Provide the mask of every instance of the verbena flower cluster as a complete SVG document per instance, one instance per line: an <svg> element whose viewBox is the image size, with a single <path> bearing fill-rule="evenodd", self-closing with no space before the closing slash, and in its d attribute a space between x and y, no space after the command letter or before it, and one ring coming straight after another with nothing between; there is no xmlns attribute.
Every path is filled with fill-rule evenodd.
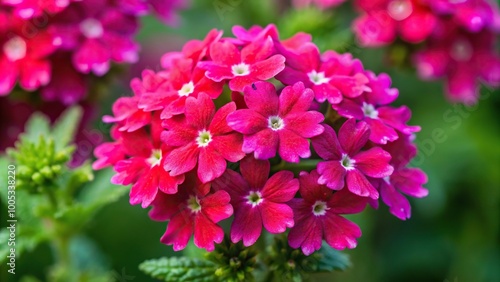
<svg viewBox="0 0 500 282"><path fill-rule="evenodd" d="M379 199L389 206L392 213L402 220L410 218L411 208L406 196L426 197L426 176L420 169L407 167L415 155L414 134L421 128L406 124L411 114L407 106L395 107L390 105L398 96L398 90L391 87L391 77L365 70L361 62L350 55L328 51L322 55L307 33L299 33L289 39L281 40L275 25L264 27L255 26L247 30L238 26L233 28L234 37L224 38L222 32L212 29L204 40L189 41L180 52L167 53L162 58L160 71L145 70L140 78L132 79L133 97L120 97L113 105L113 116L104 116L104 122L114 123L111 134L114 141L100 145L95 151L97 159L93 165L96 170L112 165L117 174L111 180L113 184L131 185L130 203L152 208L150 216L153 220L170 221L160 242L173 246L176 251L184 249L193 235L195 245L210 251L223 240L224 232L218 223L233 216L230 234L232 242L242 241L246 247L256 242L264 229L273 234L284 233L289 229L288 238L290 246L301 249L307 256L320 248L323 240L335 249L354 248L361 233L361 228L341 215L361 212L368 203L376 207Z"/></svg>
<svg viewBox="0 0 500 282"><path fill-rule="evenodd" d="M413 57L419 76L426 80L443 78L447 80L445 90L450 101L471 104L477 101L479 94L479 81L491 87L500 87L500 56L495 42L500 32L500 11L497 4L492 0L463 0L459 1L437 0L358 0L354 2L358 9L362 11L362 15L354 22L353 27L359 41L363 46L381 46L391 44L398 38L411 44L419 44Z"/></svg>
<svg viewBox="0 0 500 282"><path fill-rule="evenodd" d="M17 84L26 91L40 90L42 98L46 100L59 100L66 104L72 104L83 98L87 92L90 74L100 77L108 73L112 63L134 63L138 58L139 45L133 39L138 30L138 17L153 11L162 19L167 22L175 20L174 11L182 6L187 1L179 0L170 1L156 0L50 0L39 1L33 0L1 0L0 8L0 95L8 95Z"/></svg>

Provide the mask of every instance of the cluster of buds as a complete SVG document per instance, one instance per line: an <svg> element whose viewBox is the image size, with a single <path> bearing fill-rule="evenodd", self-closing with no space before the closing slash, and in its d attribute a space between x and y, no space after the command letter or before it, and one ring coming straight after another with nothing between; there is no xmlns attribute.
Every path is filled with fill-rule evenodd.
<svg viewBox="0 0 500 282"><path fill-rule="evenodd" d="M139 45L133 39L138 30L138 17L148 13L152 10L168 23L175 19L173 12L182 6L185 1L141 0L130 1L126 0L48 0L44 1L22 0L1 0L0 8L0 95L8 95L17 84L26 91L40 90L43 100L57 100L67 104L72 104L80 100L86 95L91 75L99 77L105 75L110 69L111 63L135 63L138 58Z"/></svg>
<svg viewBox="0 0 500 282"><path fill-rule="evenodd" d="M102 144L95 151L94 170L113 165L116 174L110 181L115 184L131 185L130 203L152 208L149 215L154 220L169 222L161 241L177 251L184 249L193 235L195 246L211 251L223 240L225 232L218 223L233 216L229 237L233 243L241 242L248 247L257 241L264 229L273 234L287 233L289 245L308 255L321 248L322 240L335 249L354 248L361 233L360 227L341 216L360 212L369 204L377 208L379 199L389 206L392 213L403 220L410 217L410 204L405 196L422 197L427 195L427 190L421 186L428 180L422 170L407 167L415 155L414 134L421 128L406 124L412 114L406 106L394 107L389 105L398 97L398 90L391 87L391 79L385 74L377 75L363 68L362 63L348 54L339 54L331 50L321 54L310 35L301 32L286 40L280 39L276 26L255 26L247 30L238 26L233 28L234 37L227 38L219 31L211 30L204 40L189 41L180 52L169 52L161 58L161 71L144 70L141 78L132 79L131 86L134 96L120 98L113 104L113 116L104 116L104 122L114 123L111 134L114 141Z"/></svg>
<svg viewBox="0 0 500 282"><path fill-rule="evenodd" d="M479 94L479 80L489 87L500 87L500 56L494 42L500 32L500 11L497 4L489 0L466 0L460 1L438 0L355 0L355 6L364 13L354 22L353 27L359 41L362 45L371 47L389 45L399 38L410 44L419 44L416 51L413 55L413 61L421 78L427 80L445 78L446 84L445 91L450 101L472 104L477 101Z"/></svg>

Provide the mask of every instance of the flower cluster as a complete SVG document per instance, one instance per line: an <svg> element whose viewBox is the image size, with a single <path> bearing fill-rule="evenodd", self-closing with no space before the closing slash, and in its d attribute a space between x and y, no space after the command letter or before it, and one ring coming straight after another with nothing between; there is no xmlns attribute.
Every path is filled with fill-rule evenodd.
<svg viewBox="0 0 500 282"><path fill-rule="evenodd" d="M86 94L91 74L98 77L105 75L109 70L112 63L132 63L137 61L139 46L133 39L138 30L138 17L154 10L165 21L170 22L175 19L173 11L186 1L140 0L135 1L115 0L48 0L44 1L22 0L5 0L0 2L0 96L8 95L17 84L26 91L40 90L42 98L46 100L58 100L66 104L72 104L82 99Z"/></svg>
<svg viewBox="0 0 500 282"><path fill-rule="evenodd" d="M362 63L350 55L328 51L321 54L309 35L300 33L287 40L280 39L276 26L270 25L264 28L255 26L247 30L238 26L233 28L234 37L224 38L221 31L213 30L202 40L189 41L180 52L169 52L162 57L162 71L145 70L140 78L132 79L131 86L135 95L118 99L113 106L113 115L103 117L104 122L114 123L111 134L115 141L102 144L94 151L97 158L93 166L96 170L112 165L117 173L111 180L114 184L131 185L130 203L152 208L149 216L154 220L169 222L161 241L177 250L183 250L194 233L194 244L209 251L224 239L224 230L217 223L233 216L229 236L233 243L242 241L244 246L251 246L258 240L264 229L273 235L289 231L288 240L291 247L300 248L307 256L319 249L323 240L336 249L353 248L361 234L361 228L341 215L361 212L368 203L376 207L379 198L390 207L392 213L403 220L410 217L410 205L404 194L415 197L424 197L428 191L421 186L428 180L422 170L407 167L417 151L412 141L419 127L406 125L411 115L409 108L389 106L399 95L386 74L377 75L363 68Z"/></svg>
<svg viewBox="0 0 500 282"><path fill-rule="evenodd" d="M443 0L433 1L407 0L356 0L356 6L364 13L352 24L360 44L372 47L387 45L393 43L398 37L410 44L416 44L421 43L413 57L419 76L424 79L431 79L446 78L446 93L450 101L471 104L477 101L479 93L478 82L482 81L486 86L500 87L500 57L495 46L495 39L500 32L500 11L494 1L482 0L447 1Z"/></svg>

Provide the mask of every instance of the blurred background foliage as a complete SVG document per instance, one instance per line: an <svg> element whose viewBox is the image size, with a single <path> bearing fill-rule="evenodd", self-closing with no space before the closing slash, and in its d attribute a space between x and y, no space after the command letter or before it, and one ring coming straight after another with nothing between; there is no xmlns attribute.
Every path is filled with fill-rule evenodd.
<svg viewBox="0 0 500 282"><path fill-rule="evenodd" d="M311 277L312 281L423 281L500 281L500 110L500 90L482 89L482 97L476 106L450 105L444 98L441 82L421 82L409 65L405 47L378 49L361 49L354 42L348 22L355 17L349 2L336 9L322 12L312 9L298 11L288 10L286 1L252 0L193 0L191 8L181 13L182 20L177 27L165 27L153 18L145 18L139 39L142 44L142 60L131 68L129 77L115 83L103 100L100 113L96 113L95 128L105 137L110 127L100 122L99 117L110 112L112 102L120 96L129 95L128 82L131 77L138 76L143 68L158 69L160 56L167 51L177 50L189 39L202 39L211 28L223 29L228 36L233 25L251 26L275 23L284 39L299 31L311 33L322 50L332 49L342 52L350 52L362 60L366 68L378 72L388 72L393 79L393 85L401 91L397 103L407 105L414 111L411 123L422 126L422 130L417 136L419 155L413 164L422 168L429 176L429 197L422 199L411 199L413 209L411 220L402 221L390 215L386 207L381 206L379 212L367 207L366 212L351 217L364 231L356 249L344 252L351 256L353 266L348 271ZM146 211L137 206L129 206L127 197L123 197L119 202L104 208L90 224L86 234L95 241L95 248L103 254L102 263L113 271L115 281L153 281L138 270L139 263L151 258L179 255L158 241L166 227L165 223L154 222L148 219ZM16 278L28 272L42 279L51 261L49 248L44 245L18 259ZM7 282L6 270L3 264L0 279ZM116 189L111 184L108 189Z"/></svg>

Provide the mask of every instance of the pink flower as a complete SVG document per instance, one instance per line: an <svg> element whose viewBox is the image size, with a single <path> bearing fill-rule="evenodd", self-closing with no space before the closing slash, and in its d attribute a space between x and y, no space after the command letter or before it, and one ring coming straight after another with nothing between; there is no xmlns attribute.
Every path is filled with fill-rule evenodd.
<svg viewBox="0 0 500 282"><path fill-rule="evenodd" d="M21 87L28 91L33 91L40 87L48 84L51 78L51 64L48 58L57 48L58 42L52 33L42 30L33 34L25 32L25 22L5 12L0 11L0 25L4 25L0 30L0 95L6 95L10 93L18 81Z"/></svg>
<svg viewBox="0 0 500 282"><path fill-rule="evenodd" d="M168 73L163 73L156 74L151 71L143 71L143 85L139 107L145 111L162 110L161 117L165 119L176 115L183 114L185 110L185 102L188 97L198 97L198 94L202 92L209 95L211 99L216 99L222 92L223 84L215 82L205 77L204 71L198 68L194 67L192 59L179 59L172 60L171 69ZM138 84L135 80L131 83Z"/></svg>
<svg viewBox="0 0 500 282"><path fill-rule="evenodd" d="M133 97L122 97L117 100L113 105L112 109L114 116L104 116L102 120L106 123L118 123L120 131L124 131L131 132L135 131L147 125L151 122L151 113L142 110L138 108L138 103L139 97L135 96Z"/></svg>
<svg viewBox="0 0 500 282"><path fill-rule="evenodd" d="M244 87L257 81L270 79L284 69L285 58L281 55L273 55L274 47L272 38L268 37L251 43L247 45L240 51L233 43L227 41L213 43L210 49L210 56L213 61L204 61L199 63L199 67L206 70L206 76L213 81L220 82L228 79L230 89L234 91L242 91Z"/></svg>
<svg viewBox="0 0 500 282"><path fill-rule="evenodd" d="M152 141L144 128L131 132L117 132L118 142L110 143L105 143L96 148L95 154L99 159L94 163L93 168L98 169L110 164L115 166L114 168L117 173L110 181L114 184L126 185L133 184L130 193L130 203L133 205L141 203L143 208L149 206L155 198L159 190L167 194L173 194L177 193L177 186L184 181L184 175L176 176L171 176L168 171L164 170L165 155L169 152L169 148L160 142L160 134L162 130L159 125L160 120L156 117L150 128Z"/></svg>
<svg viewBox="0 0 500 282"><path fill-rule="evenodd" d="M233 208L229 203L231 198L227 192L220 190L210 194L210 184L202 184L194 174L190 174L186 177L186 181L179 188L179 193L172 195L168 195L160 192L153 203L153 208L150 212L150 217L154 220L162 221L169 220L166 232L162 237L160 241L167 245L173 245L174 252L184 249L187 245L194 232L194 243L197 247L206 249L208 251L213 251L215 247L213 243L221 243L224 237L224 231L216 223L231 216L233 212Z"/></svg>
<svg viewBox="0 0 500 282"><path fill-rule="evenodd" d="M10 5L14 8L13 12L19 17L25 19L30 19L36 17L43 16L44 14L49 15L53 15L65 9L71 2L75 1L82 1L80 0L23 0L4 0L3 2Z"/></svg>
<svg viewBox="0 0 500 282"><path fill-rule="evenodd" d="M369 82L363 71L363 66L359 60L353 60L351 54L340 55L332 51L327 52L321 57L317 46L312 43L306 43L296 51L286 52L287 61L285 69L277 75L277 79L286 85L291 85L299 81L303 82L306 87L310 88L314 91L316 100L321 103L327 100L332 104L336 104L340 102L344 96L352 98L359 96L365 91L371 90L365 85Z"/></svg>
<svg viewBox="0 0 500 282"><path fill-rule="evenodd" d="M231 203L235 210L235 217L231 229L231 239L234 244L242 240L245 246L250 246L254 244L260 236L263 224L266 230L273 234L284 233L287 227L291 227L294 225L292 209L285 203L291 200L295 195L299 188L299 182L294 177L293 173L288 171L279 171L268 179L270 168L269 161L256 160L251 156L244 158L240 163L240 169L241 175L233 170L226 170L225 174L214 181L214 187L218 189L227 191L231 196Z"/></svg>
<svg viewBox="0 0 500 282"><path fill-rule="evenodd" d="M427 175L421 170L417 168L410 168L406 166L416 154L416 148L411 141L411 137L403 135L395 142L390 143L383 148L392 155L397 156L390 161L394 168L394 172L391 176L372 180L373 185L380 191L382 201L388 206L391 213L402 220L410 219L411 214L411 207L409 201L403 194L413 197L420 198L427 196L429 191L422 186L427 182Z"/></svg>
<svg viewBox="0 0 500 282"><path fill-rule="evenodd" d="M51 27L62 39L62 48L73 52L72 60L75 68L80 72L86 74L93 73L98 76L102 76L108 72L112 61L120 63L132 63L137 61L138 57L138 44L134 42L133 37L136 32L138 27L137 18L133 16L127 15L112 5L105 1L91 0L88 0L72 4L63 12L56 16L56 21Z"/></svg>
<svg viewBox="0 0 500 282"><path fill-rule="evenodd" d="M341 102L331 106L342 116L348 118L354 118L365 121L370 126L370 141L379 144L395 141L398 137L396 130L408 135L420 130L420 126L409 126L405 124L411 118L411 112L408 107L404 106L397 108L386 106L395 100L398 96L398 90L394 88L390 88L391 84L391 80L389 76L383 73L377 76L373 73L368 71L366 74L370 81L368 86L371 90L356 98L352 99L345 99Z"/></svg>
<svg viewBox="0 0 500 282"><path fill-rule="evenodd" d="M347 248L354 248L357 244L356 239L361 236L361 230L357 225L341 216L341 214L352 214L361 212L365 207L367 203L367 198L356 196L345 189L335 192L322 185L318 184L320 176L315 169L310 174L306 172L300 172L300 190L301 199L292 199L289 203L293 209L295 225L291 230L288 236L289 245L293 248L301 248L304 255L309 255L321 248L323 238L333 248L340 250Z"/></svg>
<svg viewBox="0 0 500 282"><path fill-rule="evenodd" d="M324 133L312 139L312 145L318 155L326 161L318 163L317 169L320 176L318 180L318 184L324 184L329 188L335 190L341 190L345 186L351 192L357 195L374 199L379 198L379 193L368 180L366 176L374 178L381 178L390 176L393 171L393 167L389 165L391 155L377 146L365 151L360 151L362 147L366 144L370 135L370 130L368 124L364 122L360 122L356 123L354 119L349 119L340 127L338 138L335 132L330 126L326 125Z"/></svg>
<svg viewBox="0 0 500 282"><path fill-rule="evenodd" d="M268 159L274 157L277 151L282 159L289 162L299 162L299 157L308 158L311 154L308 139L323 133L323 127L319 124L325 119L321 113L314 111L308 111L314 98L313 91L305 88L303 83L299 82L291 86L285 87L279 97L273 84L266 82L257 82L244 89L244 99L248 108L239 110L229 115L227 119L229 127L245 135L242 150L246 153L254 153L255 159Z"/></svg>
<svg viewBox="0 0 500 282"><path fill-rule="evenodd" d="M495 34L486 30L473 34L461 31L452 22L444 24L438 31L440 35L430 39L428 45L422 50L415 54L414 59L420 77L427 80L446 77L446 94L451 102L459 102L469 104L474 104L477 100L479 96L479 81L492 87L500 87L500 57L495 49Z"/></svg>
<svg viewBox="0 0 500 282"><path fill-rule="evenodd" d="M175 147L166 157L164 168L173 176L181 175L189 171L198 166L197 170L199 179L204 183L209 182L222 175L226 167L226 160L232 162L236 162L242 159L245 155L241 149L242 143L242 136L234 131L227 125L226 120L227 115L235 111L236 106L233 102L221 107L216 113L213 101L205 93L199 93L198 98L188 97L185 104L185 116L174 117L170 119L164 120L164 124L168 130L162 134L162 141L169 146Z"/></svg>
<svg viewBox="0 0 500 282"><path fill-rule="evenodd" d="M437 21L437 17L427 5L418 0L358 0L355 5L365 13L354 22L353 28L360 43L366 46L375 46L386 45L393 42L399 34L403 40L412 43L417 43L423 41L432 33Z"/></svg>

